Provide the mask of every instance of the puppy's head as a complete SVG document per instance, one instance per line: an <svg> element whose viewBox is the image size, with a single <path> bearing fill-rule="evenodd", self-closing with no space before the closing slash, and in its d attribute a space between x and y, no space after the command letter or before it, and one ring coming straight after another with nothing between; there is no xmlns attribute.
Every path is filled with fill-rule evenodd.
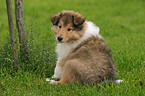
<svg viewBox="0 0 145 96"><path fill-rule="evenodd" d="M59 42L70 42L75 41L79 39L83 36L84 32L83 30L85 23L84 25L85 19L85 18L80 15L81 14L76 13L73 11L63 11L59 13L52 16L51 18L51 22L52 22L54 26L53 25L52 30L56 35L56 40Z"/></svg>

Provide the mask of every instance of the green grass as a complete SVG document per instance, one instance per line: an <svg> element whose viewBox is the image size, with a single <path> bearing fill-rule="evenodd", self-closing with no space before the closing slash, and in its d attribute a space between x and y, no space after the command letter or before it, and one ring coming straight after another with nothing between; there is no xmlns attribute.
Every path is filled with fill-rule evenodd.
<svg viewBox="0 0 145 96"><path fill-rule="evenodd" d="M67 95L78 96L80 95L91 96L145 96L145 85L141 86L140 86L139 82L141 81L145 84L145 18L144 20L145 12L145 0L52 0L23 0L24 18L27 33L28 41L28 48L30 61L27 65L22 62L19 57L19 68L18 72L13 71L14 67L12 59L12 53L10 41L9 36L8 22L7 17L6 5L5 0L1 0L0 3L0 95L6 95L19 96L24 95L28 96L30 95L34 96L45 95ZM96 88L96 86L83 86L79 84L75 83L71 85L57 85L59 86L51 85L45 81L45 78L52 76L54 70L56 59L55 48L56 42L53 34L51 30L52 25L50 21L50 17L54 14L63 10L73 10L78 12L82 14L89 21L93 22L101 28L100 33L104 38L107 42L113 53L114 60L116 68L118 73L116 77L118 79L122 79L125 81L118 85L105 86L100 86L100 88ZM18 53L19 55L18 34L15 26ZM14 13L14 0L12 0L13 6L13 15Z"/></svg>

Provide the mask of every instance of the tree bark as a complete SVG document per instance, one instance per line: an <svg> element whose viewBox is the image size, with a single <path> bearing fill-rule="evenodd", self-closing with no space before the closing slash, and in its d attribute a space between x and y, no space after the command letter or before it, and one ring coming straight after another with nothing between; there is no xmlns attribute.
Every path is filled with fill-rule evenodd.
<svg viewBox="0 0 145 96"><path fill-rule="evenodd" d="M27 36L24 23L23 16L23 9L22 4L23 0L15 0L15 10L16 22L19 34L19 39L20 47L20 51L22 62L28 63L28 58L27 43Z"/></svg>
<svg viewBox="0 0 145 96"><path fill-rule="evenodd" d="M15 34L13 22L12 9L11 4L11 0L6 0L7 9L8 19L9 25L10 39L12 47L13 56L15 68L17 69L18 63L18 56L16 47L16 43Z"/></svg>

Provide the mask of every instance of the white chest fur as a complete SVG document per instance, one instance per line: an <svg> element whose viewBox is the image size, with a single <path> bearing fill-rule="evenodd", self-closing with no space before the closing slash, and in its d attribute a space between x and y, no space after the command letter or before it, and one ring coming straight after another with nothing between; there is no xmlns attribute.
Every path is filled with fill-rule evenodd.
<svg viewBox="0 0 145 96"><path fill-rule="evenodd" d="M68 54L72 51L73 47L71 44L64 43L61 43L57 44L56 48L56 52L58 56L58 61L66 57L67 55L68 57Z"/></svg>

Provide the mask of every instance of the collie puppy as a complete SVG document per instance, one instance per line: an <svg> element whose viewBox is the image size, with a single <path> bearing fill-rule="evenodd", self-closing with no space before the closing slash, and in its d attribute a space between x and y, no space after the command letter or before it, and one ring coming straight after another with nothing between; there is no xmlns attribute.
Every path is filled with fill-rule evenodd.
<svg viewBox="0 0 145 96"><path fill-rule="evenodd" d="M107 45L103 38L99 35L99 27L96 26L91 22L86 21L84 17L80 15L80 14L73 11L63 11L57 14L56 14L51 17L51 20L53 24L52 31L55 33L56 39L58 43L56 47L56 51L58 58L57 57L57 62L54 73L53 77L50 79L47 78L46 81L50 81L50 84L55 84L57 85L58 83L65 84L70 84L74 81L76 81L82 83L92 84L96 83L100 83L104 81L104 79L111 80L111 82L115 75L116 74L115 69L110 51L110 50ZM60 79L59 81L51 80L53 78ZM115 83L118 83L122 80L116 80Z"/></svg>

